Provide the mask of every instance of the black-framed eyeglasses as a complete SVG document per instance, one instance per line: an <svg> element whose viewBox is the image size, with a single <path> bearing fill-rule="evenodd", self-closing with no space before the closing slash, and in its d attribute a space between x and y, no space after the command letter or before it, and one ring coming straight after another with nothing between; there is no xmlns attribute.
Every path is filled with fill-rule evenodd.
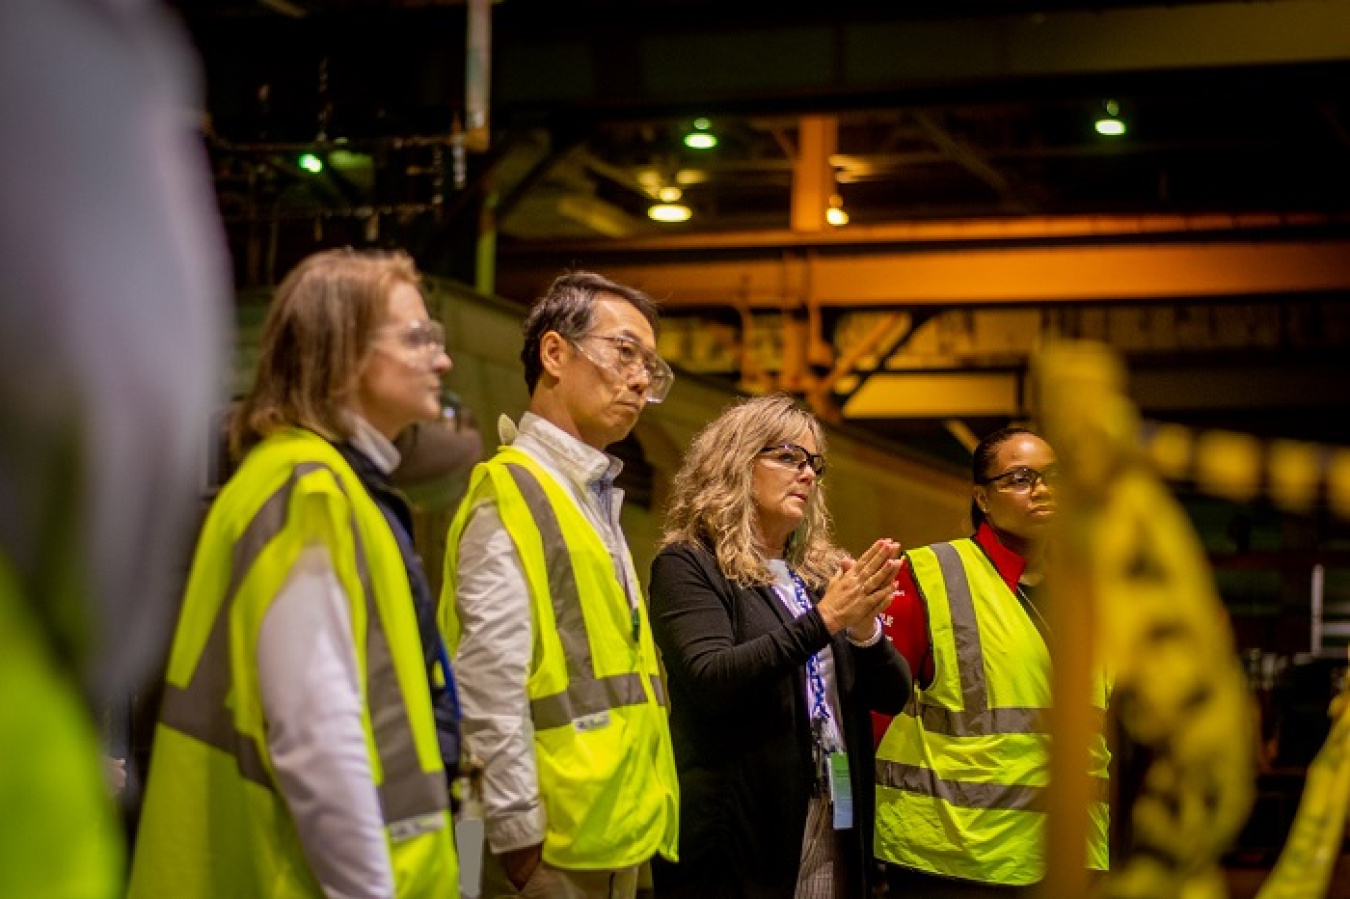
<svg viewBox="0 0 1350 899"><path fill-rule="evenodd" d="M674 382L674 375L668 364L655 352L632 338L619 335L588 334L574 339L568 338L584 357L597 367L623 378L630 377L641 370L645 372L648 382L644 395L647 403L656 404L665 399ZM610 346L603 353L604 358L598 358L587 351L580 343L587 340L605 341Z"/></svg>
<svg viewBox="0 0 1350 899"><path fill-rule="evenodd" d="M1053 464L1040 471L1026 466L1016 466L1000 474L978 481L983 485L991 485L1002 492L1019 493L1029 493L1035 490L1038 483L1043 482L1049 489L1057 487L1060 480L1060 467Z"/></svg>
<svg viewBox="0 0 1350 899"><path fill-rule="evenodd" d="M823 455L812 453L799 445L792 443L785 443L777 445L765 447L759 451L759 455L764 457L771 462L800 471L803 466L809 466L817 478L824 476L826 469L826 460Z"/></svg>

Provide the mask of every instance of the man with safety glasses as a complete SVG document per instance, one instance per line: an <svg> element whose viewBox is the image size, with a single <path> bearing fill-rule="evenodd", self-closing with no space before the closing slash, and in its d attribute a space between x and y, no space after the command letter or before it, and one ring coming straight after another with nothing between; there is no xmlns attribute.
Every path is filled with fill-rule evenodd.
<svg viewBox="0 0 1350 899"><path fill-rule="evenodd" d="M622 464L604 449L628 436L644 406L664 400L674 376L655 350L656 309L646 294L591 273L575 272L560 276L527 317L522 358L532 402L518 426L502 416L502 450L474 471L466 498L449 530L440 618L459 680L466 748L484 762L484 822L491 857L485 877L501 891L528 897L634 897L639 866L656 854L675 859L678 801L664 690L639 584L618 517L623 495L613 484Z"/></svg>

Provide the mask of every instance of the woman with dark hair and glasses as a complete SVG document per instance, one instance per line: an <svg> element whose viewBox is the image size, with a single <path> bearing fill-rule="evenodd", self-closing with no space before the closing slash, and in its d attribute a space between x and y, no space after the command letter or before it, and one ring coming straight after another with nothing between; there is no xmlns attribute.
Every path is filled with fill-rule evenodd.
<svg viewBox="0 0 1350 899"><path fill-rule="evenodd" d="M871 823L872 746L868 710L897 713L911 690L909 667L883 635L876 615L892 598L899 546L880 539L854 561L832 543L821 478L826 469L824 435L815 418L784 395L749 399L727 410L697 436L672 486L673 500L651 578L651 626L667 667L671 697L671 728L681 793L680 862L653 864L658 898L862 897Z"/></svg>
<svg viewBox="0 0 1350 899"><path fill-rule="evenodd" d="M876 856L888 864L888 879L895 894L948 898L1017 896L1044 875L1044 790L1048 778L1051 635L1040 590L1047 571L1046 534L1056 512L1057 463L1053 448L1037 434L1022 428L1004 428L983 439L974 451L971 517L976 532L970 538L909 550L896 586L899 594L883 618L887 633L914 668L917 686L913 702L891 721L876 753ZM1100 791L1090 810L1088 864L1095 869L1107 868L1107 772L1110 756L1100 730L1092 746L1091 770ZM1107 685L1097 676L1092 693L1095 707L1105 712Z"/></svg>

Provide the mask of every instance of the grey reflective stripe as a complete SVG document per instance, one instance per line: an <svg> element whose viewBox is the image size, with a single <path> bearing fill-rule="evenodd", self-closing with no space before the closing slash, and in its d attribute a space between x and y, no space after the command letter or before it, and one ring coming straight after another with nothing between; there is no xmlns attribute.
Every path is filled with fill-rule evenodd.
<svg viewBox="0 0 1350 899"><path fill-rule="evenodd" d="M669 705L663 677L659 675L652 675L651 680L651 684L653 695L657 704L666 707Z"/></svg>
<svg viewBox="0 0 1350 899"><path fill-rule="evenodd" d="M904 715L920 717L926 731L957 737L999 734L1049 734L1048 710L1033 708L989 708L987 683L982 646L972 592L961 554L950 542L930 546L938 561L947 596L957 657L956 662L964 709L959 711L913 699L904 710Z"/></svg>
<svg viewBox="0 0 1350 899"><path fill-rule="evenodd" d="M1030 708L1001 708L987 709L973 713L953 710L929 704L921 704L919 709L924 729L928 732L950 736L962 736L1000 734L1048 734L1047 710ZM905 707L903 714L913 717L915 713L914 702Z"/></svg>
<svg viewBox="0 0 1350 899"><path fill-rule="evenodd" d="M365 597L367 618L366 656L366 686L371 725L383 775L378 789L383 817L395 837L415 835L428 829L418 823L447 809L449 803L447 779L443 770L428 772L422 770L410 717L397 676L390 645L376 598L365 550L353 510L350 524L354 539L354 561Z"/></svg>
<svg viewBox="0 0 1350 899"><path fill-rule="evenodd" d="M982 645L970 586L961 556L951 543L941 543L931 547L938 560L946 590L957 655L957 666L960 680L964 711L968 715L977 715L987 710L988 691L983 660Z"/></svg>
<svg viewBox="0 0 1350 899"><path fill-rule="evenodd" d="M919 706L924 729L932 733L959 737L998 734L1024 734L1047 735L1051 733L1048 709L1011 707L987 709L974 714L927 704ZM1105 711L1094 707L1089 712L1094 732L1103 732L1105 727ZM903 711L904 715L915 717L915 704L912 700Z"/></svg>
<svg viewBox="0 0 1350 899"><path fill-rule="evenodd" d="M569 681L568 690L531 701L532 715L536 728L543 729L562 726L618 707L641 704L646 701L640 673L629 673L598 678L580 682Z"/></svg>
<svg viewBox="0 0 1350 899"><path fill-rule="evenodd" d="M506 468L530 511L543 543L551 601L557 632L564 651L568 682L566 691L531 700L531 711L536 730L564 726L618 707L644 704L648 699L643 687L643 675L635 672L601 677L596 676L575 570L557 516L543 488L532 471L520 464L506 463ZM653 677L651 682L655 693L659 678Z"/></svg>
<svg viewBox="0 0 1350 899"><path fill-rule="evenodd" d="M507 463L506 468L530 511L543 542L549 589L557 632L563 647L569 682L594 679L594 666L576 578L559 522L544 489L532 472L521 465Z"/></svg>
<svg viewBox="0 0 1350 899"><path fill-rule="evenodd" d="M228 621L230 609L243 580L267 544L283 530L293 489L300 478L321 466L316 463L304 463L296 466L285 483L263 503L234 545L229 583L194 671L185 687L166 682L161 711L161 723L235 757L241 776L270 789L274 786L268 773L259 747L253 737L237 730L233 725L227 704L230 682Z"/></svg>
<svg viewBox="0 0 1350 899"><path fill-rule="evenodd" d="M300 478L319 470L329 470L338 488L345 491L339 475L322 462L297 463L286 483L264 502L235 544L229 584L196 667L186 688L167 683L161 718L162 723L234 756L243 777L270 788L274 786L267 771L256 739L233 728L226 702L230 686L228 628L229 612L244 579L265 547L284 530L294 489ZM355 565L365 594L368 619L367 640L367 699L383 774L380 795L384 820L388 826L444 810L449 805L443 772L422 772L408 714L393 666L389 644L377 606L364 549L354 515L351 521L355 550Z"/></svg>
<svg viewBox="0 0 1350 899"><path fill-rule="evenodd" d="M1048 787L1039 786L968 781L941 778L931 769L878 759L876 763L876 781L878 785L935 798L955 807L997 810L1030 811L1045 811ZM1102 778L1094 778L1095 801L1106 802L1109 797L1109 782Z"/></svg>

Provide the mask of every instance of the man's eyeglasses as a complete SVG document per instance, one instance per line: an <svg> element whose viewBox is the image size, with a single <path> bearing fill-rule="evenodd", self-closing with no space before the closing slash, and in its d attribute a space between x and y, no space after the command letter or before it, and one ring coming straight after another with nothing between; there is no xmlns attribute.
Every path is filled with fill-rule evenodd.
<svg viewBox="0 0 1350 899"><path fill-rule="evenodd" d="M1029 493L1035 490L1038 483L1044 482L1047 487L1054 488L1060 483L1060 471L1058 465L1051 465L1040 471L1024 466L1016 466L1000 474L981 480L980 484L993 486L1002 492L1019 493Z"/></svg>
<svg viewBox="0 0 1350 899"><path fill-rule="evenodd" d="M648 383L644 393L646 403L657 404L665 399L674 381L674 375L668 364L655 352L629 337L590 334L574 339L569 339L582 355L597 367L622 379L626 379L641 371L646 373ZM587 351L580 341L605 341L608 345L599 358Z"/></svg>
<svg viewBox="0 0 1350 899"><path fill-rule="evenodd" d="M800 471L803 466L809 466L817 477L823 477L826 470L826 461L823 455L812 453L799 445L791 443L766 447L759 451L759 455L764 456L768 461Z"/></svg>

